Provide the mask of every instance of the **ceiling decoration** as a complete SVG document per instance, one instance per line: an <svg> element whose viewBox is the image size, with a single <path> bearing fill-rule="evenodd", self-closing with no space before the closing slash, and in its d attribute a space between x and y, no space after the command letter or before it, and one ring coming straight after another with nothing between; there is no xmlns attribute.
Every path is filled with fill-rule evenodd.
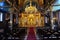
<svg viewBox="0 0 60 40"><path fill-rule="evenodd" d="M38 11L35 5L34 7L32 4L32 2L31 0L29 5L31 6L29 6L27 5L25 9L25 12L30 13L36 12L35 13Z"/></svg>
<svg viewBox="0 0 60 40"><path fill-rule="evenodd" d="M39 5L42 6L44 5L44 0L38 0Z"/></svg>
<svg viewBox="0 0 60 40"><path fill-rule="evenodd" d="M50 4L52 4L57 0L44 0L44 8L47 9L52 5Z"/></svg>
<svg viewBox="0 0 60 40"><path fill-rule="evenodd" d="M39 6L40 7L44 9L48 9L49 5L53 3L55 0L31 0L31 1L36 2ZM30 0L5 0L8 4L8 1L10 1L11 5L12 4L19 9L19 8L23 8L23 7L26 3L30 1Z"/></svg>
<svg viewBox="0 0 60 40"><path fill-rule="evenodd" d="M46 6L45 5L47 6L49 2L50 4L54 2L56 0L32 0L30 1L34 1L38 3L39 5L40 6L44 6L42 5ZM10 1L12 3L16 3L16 6L18 4L21 8L24 4L25 3L31 0L7 0L5 1Z"/></svg>

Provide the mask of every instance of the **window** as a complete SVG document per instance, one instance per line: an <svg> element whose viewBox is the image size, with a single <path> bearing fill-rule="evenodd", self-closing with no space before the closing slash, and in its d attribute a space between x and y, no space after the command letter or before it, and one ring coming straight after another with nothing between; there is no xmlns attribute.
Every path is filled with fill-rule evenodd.
<svg viewBox="0 0 60 40"><path fill-rule="evenodd" d="M0 21L3 21L3 13L0 13Z"/></svg>
<svg viewBox="0 0 60 40"><path fill-rule="evenodd" d="M53 6L52 12L53 11L55 11L60 10L60 0L56 0L56 2L52 5L57 5L55 6Z"/></svg>

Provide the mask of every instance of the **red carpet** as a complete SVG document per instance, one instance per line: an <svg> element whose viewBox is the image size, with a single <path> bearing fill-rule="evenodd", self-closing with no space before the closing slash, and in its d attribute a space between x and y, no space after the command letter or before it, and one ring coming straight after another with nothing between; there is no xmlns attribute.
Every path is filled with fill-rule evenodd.
<svg viewBox="0 0 60 40"><path fill-rule="evenodd" d="M27 40L36 40L35 31L34 33L34 28L32 26L30 29L29 27L29 31L28 35Z"/></svg>

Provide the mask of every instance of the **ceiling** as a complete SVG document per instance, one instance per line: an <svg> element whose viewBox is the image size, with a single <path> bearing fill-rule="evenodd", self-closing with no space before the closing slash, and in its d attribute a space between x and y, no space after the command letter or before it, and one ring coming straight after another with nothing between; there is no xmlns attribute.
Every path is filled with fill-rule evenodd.
<svg viewBox="0 0 60 40"><path fill-rule="evenodd" d="M12 5L13 3L13 7L14 6L18 9L24 7L22 6L26 5L24 4L31 0L4 0L6 1L5 2L9 5L9 4ZM44 9L48 9L49 6L57 0L32 0L31 1L36 2L38 5L40 7Z"/></svg>
<svg viewBox="0 0 60 40"><path fill-rule="evenodd" d="M25 4L24 3L28 2L30 0L5 0L6 2L10 1L12 3L17 5L21 7ZM43 6L44 4L44 6L48 5L48 2L50 4L54 2L56 0L31 0L36 2L40 5L38 6Z"/></svg>

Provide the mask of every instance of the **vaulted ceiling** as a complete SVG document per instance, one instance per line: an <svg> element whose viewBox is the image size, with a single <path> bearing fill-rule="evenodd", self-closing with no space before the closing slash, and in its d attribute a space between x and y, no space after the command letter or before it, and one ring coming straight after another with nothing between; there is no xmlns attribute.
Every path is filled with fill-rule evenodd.
<svg viewBox="0 0 60 40"><path fill-rule="evenodd" d="M31 0L32 1L36 2L40 7L45 8L47 9L49 5L50 5L56 1L57 0ZM17 7L20 8L22 8L25 3L29 1L31 1L29 0L5 0L6 3L10 3L8 2L11 1L9 2L13 4Z"/></svg>
<svg viewBox="0 0 60 40"><path fill-rule="evenodd" d="M44 6L44 7L48 6L48 5L53 3L55 0L31 0L36 2L40 5L38 6ZM21 7L25 4L23 3L30 0L17 0L19 1L19 6Z"/></svg>

